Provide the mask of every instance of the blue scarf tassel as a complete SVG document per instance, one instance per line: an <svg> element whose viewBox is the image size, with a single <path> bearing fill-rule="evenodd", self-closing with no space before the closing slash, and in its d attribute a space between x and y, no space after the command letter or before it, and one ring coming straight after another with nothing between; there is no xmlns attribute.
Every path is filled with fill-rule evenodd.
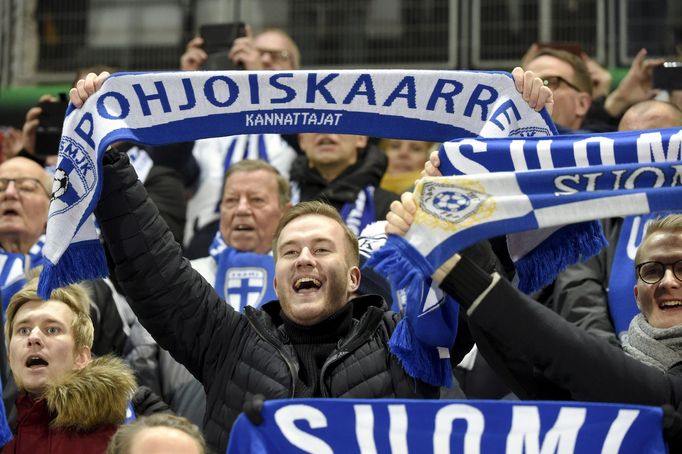
<svg viewBox="0 0 682 454"><path fill-rule="evenodd" d="M516 262L515 266L519 279L518 289L529 294L544 287L556 278L556 275L569 266L596 254L608 244L603 232L601 225L598 221L592 221L567 225L559 229L551 235L534 249Z"/></svg>
<svg viewBox="0 0 682 454"><path fill-rule="evenodd" d="M97 239L75 243L69 246L61 257L57 266L45 258L38 286L38 295L45 300L49 299L52 290L58 288L84 280L95 279L108 276L108 268L103 248Z"/></svg>
<svg viewBox="0 0 682 454"><path fill-rule="evenodd" d="M385 245L371 255L366 264L388 278L394 288L403 290L406 296L405 315L399 322L389 342L389 349L396 356L407 373L411 376L431 385L453 387L452 368L449 358L440 358L436 347L423 344L414 331L413 322L419 315L428 289L424 288L426 282L430 282L430 265L413 247L402 238L394 235L389 235Z"/></svg>

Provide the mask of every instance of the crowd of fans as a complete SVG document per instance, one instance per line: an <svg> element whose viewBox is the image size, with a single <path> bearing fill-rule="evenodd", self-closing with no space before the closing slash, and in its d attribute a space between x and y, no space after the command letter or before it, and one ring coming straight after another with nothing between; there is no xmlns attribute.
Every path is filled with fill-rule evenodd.
<svg viewBox="0 0 682 454"><path fill-rule="evenodd" d="M41 108L30 108L22 131L5 136L0 165L0 242L2 301L6 322L0 364L5 410L14 436L3 452L61 452L162 452L164 442L183 449L174 452L225 452L231 427L246 402L258 393L267 399L307 397L410 398L482 398L561 399L679 405L681 348L663 341L682 326L682 219L675 215L651 222L634 260L637 284L628 293L639 309L628 336L620 336L613 327L608 300L615 282L610 277L623 218L602 220L611 245L595 257L567 269L550 286L529 297L511 287L504 248L495 239L472 248L440 284L468 310L460 328L477 344L457 342L452 351L455 394L410 378L387 348L402 311L387 280L373 269L362 269L357 237L371 222L388 219L388 233L405 234L415 209L409 192L421 174L439 175L435 143L330 133L239 135L157 147L133 143L117 143L104 155L104 195L95 210L109 259L111 277L54 290L48 302L37 296L35 270L40 270L55 155L35 148ZM627 74L612 91L610 74L587 56L533 45L521 62L530 76L515 79L542 92L561 135L682 127L682 90L664 93L652 87L652 69L663 61L647 58L644 49L636 56ZM246 35L235 40L227 58L245 70L292 70L300 68L301 55L294 41L281 29L267 29L254 36L247 26ZM99 87L111 68L80 71L70 97L77 109ZM199 71L208 57L199 36L189 42L180 60L180 70ZM125 244L138 240L149 248L132 252ZM117 227L126 223L146 226L121 233ZM357 209L369 211L359 219L350 218ZM645 333L647 349L634 342ZM351 347L330 360L341 344Z"/></svg>

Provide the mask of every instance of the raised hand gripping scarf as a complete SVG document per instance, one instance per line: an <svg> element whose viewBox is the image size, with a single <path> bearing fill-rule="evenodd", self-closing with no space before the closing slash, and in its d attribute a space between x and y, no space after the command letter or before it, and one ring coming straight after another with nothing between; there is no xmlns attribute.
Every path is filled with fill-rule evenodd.
<svg viewBox="0 0 682 454"><path fill-rule="evenodd" d="M550 135L556 131L546 111L537 113L524 102L507 73L481 72L384 70L369 71L347 71L235 72L194 72L115 74L79 109L69 108L66 115L53 188L44 253L47 260L40 278L39 294L46 298L53 288L81 280L106 275L107 269L91 216L100 194L101 157L109 144L124 140L154 145L236 134L267 133L328 132L435 141L443 141L458 137L504 137L515 134Z"/></svg>
<svg viewBox="0 0 682 454"><path fill-rule="evenodd" d="M445 299L438 305L430 304L423 298L425 283L436 277L444 278L442 267L460 251L476 242L499 235L584 222L594 219L680 209L682 205L682 161L660 163L581 167L570 167L552 170L486 173L473 175L422 179L416 184L415 197L419 207L413 224L404 238L390 235L385 246L370 258L368 265L388 275L396 287L406 290L407 297L406 318L400 323L390 341L390 348L401 360L405 370L413 376L433 384L446 384L448 371L437 353L452 346L456 333L448 324L453 315ZM583 244L569 244L572 249L583 250Z"/></svg>

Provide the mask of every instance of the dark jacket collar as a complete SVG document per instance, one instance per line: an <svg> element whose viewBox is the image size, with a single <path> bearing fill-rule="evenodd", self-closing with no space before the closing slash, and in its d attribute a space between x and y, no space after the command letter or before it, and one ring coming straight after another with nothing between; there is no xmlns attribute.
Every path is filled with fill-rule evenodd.
<svg viewBox="0 0 682 454"><path fill-rule="evenodd" d="M359 152L357 162L349 167L332 182L328 182L322 178L317 170L309 167L308 160L305 155L299 156L292 165L290 176L291 180L298 183L301 191L301 200L325 200L336 204L355 201L359 192L366 186L372 186L377 187L387 167L387 157L375 145L371 144Z"/></svg>

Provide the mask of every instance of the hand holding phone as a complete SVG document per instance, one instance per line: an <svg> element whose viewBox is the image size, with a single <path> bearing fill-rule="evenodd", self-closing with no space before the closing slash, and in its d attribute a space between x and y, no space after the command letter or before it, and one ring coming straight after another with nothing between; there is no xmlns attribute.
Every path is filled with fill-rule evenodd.
<svg viewBox="0 0 682 454"><path fill-rule="evenodd" d="M231 70L240 69L230 60L228 55L234 41L240 37L247 36L244 22L234 22L232 23L206 24L201 26L200 30L200 34L204 42L203 48L208 55L202 69L211 70Z"/></svg>
<svg viewBox="0 0 682 454"><path fill-rule="evenodd" d="M668 90L682 90L682 62L665 62L660 65L653 68L653 87L656 88Z"/></svg>
<svg viewBox="0 0 682 454"><path fill-rule="evenodd" d="M35 154L42 156L58 155L58 153L64 119L68 103L65 99L65 96L61 96L58 101L41 101L38 106L42 111L39 117L39 122L36 129Z"/></svg>

